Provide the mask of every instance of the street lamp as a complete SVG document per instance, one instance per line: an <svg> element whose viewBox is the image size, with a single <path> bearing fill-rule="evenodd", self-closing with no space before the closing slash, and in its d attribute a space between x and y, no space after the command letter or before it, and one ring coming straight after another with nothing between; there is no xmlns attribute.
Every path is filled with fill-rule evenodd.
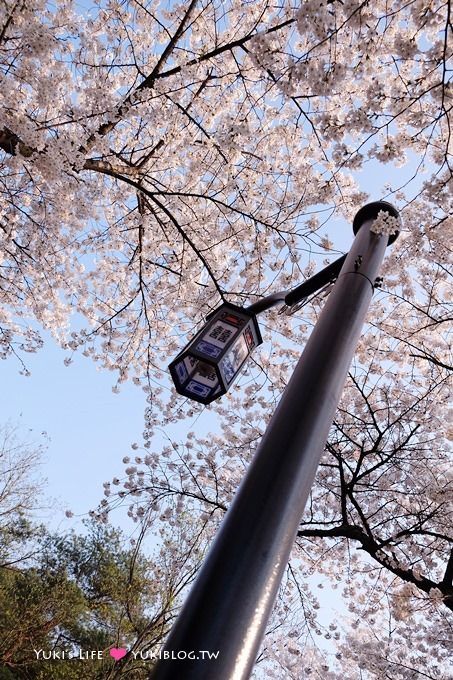
<svg viewBox="0 0 453 680"><path fill-rule="evenodd" d="M176 390L182 395L206 405L223 395L229 388L253 349L263 342L255 315L240 307L229 303L224 303L209 315L204 326L170 364L169 368Z"/></svg>
<svg viewBox="0 0 453 680"><path fill-rule="evenodd" d="M356 215L353 226L356 235L318 320L222 523L193 587L151 673L151 680L246 680L251 673L290 554L322 454L374 290L386 248L396 237L382 233L372 225L382 212L397 219L398 213L391 204L381 201L366 205ZM292 302L290 294L276 294L247 308L252 315L281 301ZM209 655L196 653L189 655L186 650L205 650ZM312 287L314 282L309 280L300 286L296 298L305 284Z"/></svg>
<svg viewBox="0 0 453 680"><path fill-rule="evenodd" d="M257 321L256 315L278 304L284 303L289 310L295 310L299 304L310 296L333 282L337 277L347 256L342 256L291 291L285 291L272 294L245 308L229 303L223 304L207 316L205 324L168 366L177 393L206 405L225 394L241 371L253 349L262 343L262 339Z"/></svg>

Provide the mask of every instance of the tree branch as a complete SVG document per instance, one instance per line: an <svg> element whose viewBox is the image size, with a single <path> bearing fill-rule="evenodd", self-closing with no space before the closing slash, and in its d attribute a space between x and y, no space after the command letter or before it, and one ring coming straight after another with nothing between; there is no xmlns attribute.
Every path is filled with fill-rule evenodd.
<svg viewBox="0 0 453 680"><path fill-rule="evenodd" d="M330 538L337 538L342 537L359 542L363 550L382 566L404 581L412 584L427 594L434 589L440 590L443 595L443 602L446 607L453 611L453 588L451 584L451 578L453 574L453 558L451 555L444 578L439 584L423 576L416 576L412 570L403 568L398 564L395 557L391 558L381 551L378 543L363 530L360 526L347 524L342 525L328 529L299 529L297 536L300 538L307 537ZM446 581L446 576L450 580Z"/></svg>

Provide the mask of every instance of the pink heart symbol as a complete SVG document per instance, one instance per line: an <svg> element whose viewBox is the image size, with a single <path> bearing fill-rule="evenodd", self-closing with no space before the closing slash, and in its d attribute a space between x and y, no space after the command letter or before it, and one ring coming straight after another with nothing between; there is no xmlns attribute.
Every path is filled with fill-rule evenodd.
<svg viewBox="0 0 453 680"><path fill-rule="evenodd" d="M127 648L111 648L109 652L111 657L112 657L117 661L125 656L127 652Z"/></svg>

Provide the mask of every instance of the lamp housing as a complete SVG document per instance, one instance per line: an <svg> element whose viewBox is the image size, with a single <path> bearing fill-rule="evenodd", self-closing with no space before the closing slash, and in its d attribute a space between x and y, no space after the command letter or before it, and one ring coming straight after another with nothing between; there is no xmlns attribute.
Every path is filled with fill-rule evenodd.
<svg viewBox="0 0 453 680"><path fill-rule="evenodd" d="M240 307L230 303L224 303L209 315L204 326L168 366L177 392L191 399L207 405L227 392L254 348L263 343L256 317Z"/></svg>

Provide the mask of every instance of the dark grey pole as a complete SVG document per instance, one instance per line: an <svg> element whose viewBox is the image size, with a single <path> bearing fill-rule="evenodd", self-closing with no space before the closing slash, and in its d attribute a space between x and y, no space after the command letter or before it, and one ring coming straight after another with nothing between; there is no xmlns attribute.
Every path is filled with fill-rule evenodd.
<svg viewBox="0 0 453 680"><path fill-rule="evenodd" d="M380 209L397 216L396 210L389 203L377 202L360 209L354 221L355 240L315 327L244 479L225 518L197 579L163 649L150 677L154 680L246 680L251 673L309 494L373 292L374 284L389 238L369 231ZM218 653L217 658L209 660L206 653Z"/></svg>

